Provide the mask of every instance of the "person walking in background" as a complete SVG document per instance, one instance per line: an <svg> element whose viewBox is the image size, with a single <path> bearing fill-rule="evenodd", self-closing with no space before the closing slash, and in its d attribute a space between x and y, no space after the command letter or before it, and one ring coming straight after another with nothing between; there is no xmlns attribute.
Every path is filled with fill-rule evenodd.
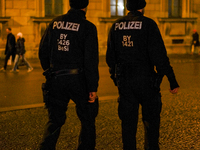
<svg viewBox="0 0 200 150"><path fill-rule="evenodd" d="M97 30L95 25L87 20L86 19L86 12L89 1L87 0L69 0L71 8L67 13L54 19L50 23L41 40L39 50L39 58L46 78L46 82L43 86L44 101L49 114L49 120L46 126L44 135L39 147L40 150L56 150L56 144L60 134L61 128L65 124L67 107L70 99L72 99L76 105L76 111L81 123L81 130L78 143L78 150L95 150L96 138L95 119L98 113L98 98L96 92L97 92L99 76L98 65L99 61L98 54L98 45Z"/></svg>
<svg viewBox="0 0 200 150"><path fill-rule="evenodd" d="M167 56L166 49L157 24L151 19L143 16L146 4L146 0L127 0L127 8L130 12L125 16L117 20L112 26L109 34L107 48L106 61L110 69L111 78L118 87L119 95L118 103L119 101L118 112L119 118L121 119L123 148L125 150L136 150L136 135L138 119L138 115L139 103L142 107L142 113L145 130L145 144L144 146L145 150L159 150L159 138L160 116L162 106L160 90L160 86L163 76L166 75L170 83L170 92L174 94L178 92L179 85L176 80L174 73ZM156 66L156 72L154 69Z"/></svg>
<svg viewBox="0 0 200 150"><path fill-rule="evenodd" d="M197 51L197 46L200 46L199 43L199 34L198 34L196 29L193 30L192 41L192 45L191 54L195 53L196 49ZM198 51L197 53L199 53Z"/></svg>
<svg viewBox="0 0 200 150"><path fill-rule="evenodd" d="M22 37L23 35L20 31L17 35L16 50L16 55L14 63L14 67L13 68L10 72L16 72L20 71L16 68L18 68L18 65L20 57L21 56L24 63L27 67L28 71L26 72L31 72L33 69L27 60L26 61L25 54L25 44L24 46L25 39Z"/></svg>
<svg viewBox="0 0 200 150"><path fill-rule="evenodd" d="M3 66L0 70L1 71L5 72L7 68L7 64L10 57L11 55L12 57L12 62L14 62L16 52L15 45L16 44L15 37L12 33L11 28L7 28L6 30L7 34L7 41L5 51L5 53L6 57L5 55L4 68Z"/></svg>

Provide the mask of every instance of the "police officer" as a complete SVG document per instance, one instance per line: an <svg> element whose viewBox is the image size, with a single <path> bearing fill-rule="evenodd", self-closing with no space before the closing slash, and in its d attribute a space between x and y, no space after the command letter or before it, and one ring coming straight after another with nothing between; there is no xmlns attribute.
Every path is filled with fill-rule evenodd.
<svg viewBox="0 0 200 150"><path fill-rule="evenodd" d="M46 126L45 132L40 147L41 150L55 150L57 140L60 134L60 130L66 119L66 112L69 101L71 99L75 102L77 114L81 122L81 130L79 138L78 150L95 150L95 144L96 135L95 126L95 118L98 112L98 101L96 93L97 91L99 77L98 66L98 46L97 31L95 25L88 21L85 16L86 14L86 9L89 3L89 0L69 0L71 8L66 14L59 16L52 20L45 32L41 40L39 50L39 57L42 67L45 71L44 74L47 80L45 86L45 102L49 115L49 120Z"/></svg>
<svg viewBox="0 0 200 150"><path fill-rule="evenodd" d="M178 92L178 84L166 53L166 50L161 35L156 23L151 19L144 16L143 15L146 4L146 0L127 0L127 8L130 12L125 16L117 20L112 26L109 34L107 48L106 60L110 70L111 77L116 85L118 86L119 94L119 100L118 113L122 123L122 132L123 150L136 150L136 135L138 119L138 115L139 103L142 107L142 113L145 130L145 144L144 148L147 150L159 150L159 135L160 117L162 102L161 104L160 84L164 75L166 75L170 83L170 92L174 94Z"/></svg>

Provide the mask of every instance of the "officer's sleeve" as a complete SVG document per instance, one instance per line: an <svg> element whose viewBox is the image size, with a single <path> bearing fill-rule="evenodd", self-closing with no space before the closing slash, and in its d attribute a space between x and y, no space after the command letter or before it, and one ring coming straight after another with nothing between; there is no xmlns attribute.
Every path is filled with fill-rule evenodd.
<svg viewBox="0 0 200 150"><path fill-rule="evenodd" d="M173 70L170 64L169 59L167 56L167 54L165 46L161 35L156 23L155 22L151 22L153 23L149 26L148 48L151 61L156 68L157 71L159 76L163 76L166 75L170 83L170 88L173 89L179 87L179 86L175 77L174 71Z"/></svg>
<svg viewBox="0 0 200 150"><path fill-rule="evenodd" d="M44 70L48 69L50 66L50 59L49 55L50 55L49 41L50 33L49 28L47 28L40 42L39 49L39 57L41 65L43 69Z"/></svg>
<svg viewBox="0 0 200 150"><path fill-rule="evenodd" d="M111 75L112 76L110 76L113 81L115 82L116 78L115 80L115 70L116 60L115 49L114 38L112 34L113 28L114 27L112 27L109 33L107 43L107 47L106 58L106 62L109 67L109 71Z"/></svg>
<svg viewBox="0 0 200 150"><path fill-rule="evenodd" d="M86 32L85 44L84 57L84 68L87 84L87 85L89 92L97 92L99 77L98 65L99 63L98 45L97 30L95 26L94 25L90 25L92 26L87 28L89 29Z"/></svg>

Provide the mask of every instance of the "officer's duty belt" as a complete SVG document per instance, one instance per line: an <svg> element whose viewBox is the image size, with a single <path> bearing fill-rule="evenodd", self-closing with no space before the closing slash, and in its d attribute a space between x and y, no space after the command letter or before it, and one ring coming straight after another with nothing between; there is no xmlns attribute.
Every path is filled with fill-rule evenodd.
<svg viewBox="0 0 200 150"><path fill-rule="evenodd" d="M61 75L74 75L78 74L82 72L82 69L77 68L75 69L66 69L54 71L53 73L58 76Z"/></svg>

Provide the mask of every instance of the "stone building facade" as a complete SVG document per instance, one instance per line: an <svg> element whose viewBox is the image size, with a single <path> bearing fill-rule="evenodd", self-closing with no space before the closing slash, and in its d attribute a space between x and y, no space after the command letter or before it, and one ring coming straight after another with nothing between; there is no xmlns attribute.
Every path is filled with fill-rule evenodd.
<svg viewBox="0 0 200 150"><path fill-rule="evenodd" d="M0 58L4 58L4 53L6 41L6 28L11 26L14 36L19 32L22 32L26 41L25 43L26 49L26 54L27 58L38 58L38 49L40 40L49 22L57 15L66 13L70 8L68 0L0 0ZM200 34L200 8L200 0L146 0L147 4L145 11L145 16L149 17L155 20L159 27L165 43L168 53L189 53L191 44L192 36L192 32L195 28ZM100 55L105 55L106 52L107 38L109 30L113 22L119 17L124 15L129 12L125 8L126 0L89 0L89 4L87 12L87 19L94 23L97 26L99 43L99 51Z"/></svg>

